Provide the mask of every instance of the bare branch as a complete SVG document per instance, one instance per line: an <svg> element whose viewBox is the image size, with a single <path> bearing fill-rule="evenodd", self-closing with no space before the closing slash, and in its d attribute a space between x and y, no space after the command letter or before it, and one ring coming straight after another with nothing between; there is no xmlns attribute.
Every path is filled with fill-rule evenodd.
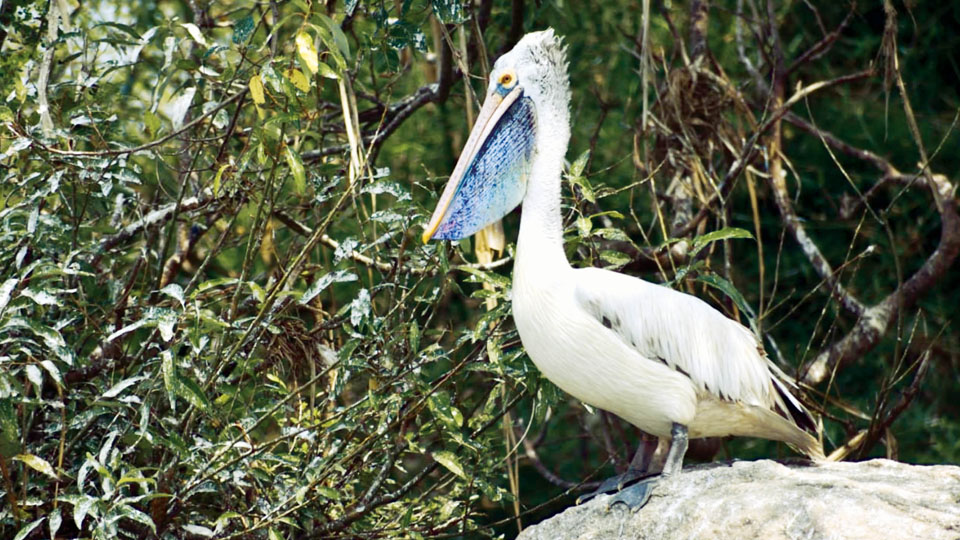
<svg viewBox="0 0 960 540"><path fill-rule="evenodd" d="M775 174L770 183L773 190L774 199L785 225L831 293L846 310L857 316L862 316L866 308L862 302L858 299L839 282L838 276L817 245L807 233L795 211L788 193L785 178L786 171L779 169L779 174Z"/></svg>
<svg viewBox="0 0 960 540"><path fill-rule="evenodd" d="M830 50L851 20L856 8L856 2L852 2L848 13L838 26L794 60L786 70L786 74L789 75L801 66L820 57Z"/></svg>

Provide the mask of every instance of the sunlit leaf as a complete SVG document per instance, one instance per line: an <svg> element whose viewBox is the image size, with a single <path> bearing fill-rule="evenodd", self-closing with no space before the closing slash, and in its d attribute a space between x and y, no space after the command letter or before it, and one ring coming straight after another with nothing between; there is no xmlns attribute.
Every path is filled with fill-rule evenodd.
<svg viewBox="0 0 960 540"><path fill-rule="evenodd" d="M57 481L58 478L52 466L47 461L40 457L32 454L20 454L12 458L22 462L31 468Z"/></svg>
<svg viewBox="0 0 960 540"><path fill-rule="evenodd" d="M118 396L126 389L147 378L146 376L137 376L122 380L101 395L101 399L111 399Z"/></svg>
<svg viewBox="0 0 960 540"><path fill-rule="evenodd" d="M259 75L253 75L249 81L249 88L251 96L255 104L260 105L265 104L264 88L261 79Z"/></svg>
<svg viewBox="0 0 960 540"><path fill-rule="evenodd" d="M193 40L205 47L209 46L201 31L195 24L191 23L181 23L181 26L185 28Z"/></svg>
<svg viewBox="0 0 960 540"><path fill-rule="evenodd" d="M183 89L179 95L169 102L166 108L166 112L172 123L175 130L181 129L188 110L192 103L197 90L195 86L193 86Z"/></svg>
<svg viewBox="0 0 960 540"><path fill-rule="evenodd" d="M753 235L748 231L744 229L733 227L727 227L695 237L692 242L691 250L689 256L692 260L702 249L711 243L716 241L729 239L744 238L753 239Z"/></svg>
<svg viewBox="0 0 960 540"><path fill-rule="evenodd" d="M182 529L189 534L208 538L214 536L214 531L204 526L192 524L182 525Z"/></svg>
<svg viewBox="0 0 960 540"><path fill-rule="evenodd" d="M306 93L310 91L310 83L308 78L298 69L291 68L284 72L284 76L300 91Z"/></svg>
<svg viewBox="0 0 960 540"><path fill-rule="evenodd" d="M466 474L457 456L453 452L447 451L437 451L432 454L432 456L437 462L456 475L462 478L466 478Z"/></svg>
<svg viewBox="0 0 960 540"><path fill-rule="evenodd" d="M298 54L303 64L312 74L316 74L319 69L319 58L317 50L314 44L314 39L308 33L301 31L295 39Z"/></svg>
<svg viewBox="0 0 960 540"><path fill-rule="evenodd" d="M45 517L40 517L42 518L37 519L22 527L19 531L13 538L13 540L23 540L38 526L44 521Z"/></svg>

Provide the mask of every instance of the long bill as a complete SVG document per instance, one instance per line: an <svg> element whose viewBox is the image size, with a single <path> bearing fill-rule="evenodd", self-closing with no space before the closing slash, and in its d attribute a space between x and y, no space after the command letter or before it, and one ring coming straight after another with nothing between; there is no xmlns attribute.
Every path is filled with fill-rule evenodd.
<svg viewBox="0 0 960 540"><path fill-rule="evenodd" d="M534 113L529 99L523 99L523 89L518 85L508 92L493 91L486 99L475 124L434 212L421 238L425 244L433 238L444 239L457 239L469 236L487 224L500 218L519 204L523 197L533 143Z"/></svg>

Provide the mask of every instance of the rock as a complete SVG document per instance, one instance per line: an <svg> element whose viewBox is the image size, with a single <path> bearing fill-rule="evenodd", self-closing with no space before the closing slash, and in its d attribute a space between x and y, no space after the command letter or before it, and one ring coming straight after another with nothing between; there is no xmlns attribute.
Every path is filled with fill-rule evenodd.
<svg viewBox="0 0 960 540"><path fill-rule="evenodd" d="M787 466L767 460L686 468L680 475L658 484L645 508L633 512L620 505L608 509L608 496L601 496L581 506L576 506L523 531L517 540L690 539L783 539L798 540L841 539L887 539L960 540L960 467L947 465L919 466L878 459L866 462Z"/></svg>

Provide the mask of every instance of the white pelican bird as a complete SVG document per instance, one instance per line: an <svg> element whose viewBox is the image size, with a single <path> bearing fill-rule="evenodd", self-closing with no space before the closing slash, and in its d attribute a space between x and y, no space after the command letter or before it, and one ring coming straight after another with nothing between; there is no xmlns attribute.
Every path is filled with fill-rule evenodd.
<svg viewBox="0 0 960 540"><path fill-rule="evenodd" d="M806 430L816 431L813 417L791 393L789 380L766 356L756 335L694 296L611 271L595 268L572 269L564 253L561 211L561 173L570 135L569 114L570 95L565 47L551 29L527 34L513 49L497 60L490 75L488 92L477 121L422 238L425 243L432 239L462 239L523 203L512 290L513 317L522 342L530 358L551 382L585 403L616 414L642 430L671 443L663 468L663 476L679 473L689 437L753 436L786 442L812 458L823 459L822 445ZM620 492L615 500L636 508L645 504L656 478L649 478ZM605 483L598 492L618 491L623 484L642 475L634 469Z"/></svg>

